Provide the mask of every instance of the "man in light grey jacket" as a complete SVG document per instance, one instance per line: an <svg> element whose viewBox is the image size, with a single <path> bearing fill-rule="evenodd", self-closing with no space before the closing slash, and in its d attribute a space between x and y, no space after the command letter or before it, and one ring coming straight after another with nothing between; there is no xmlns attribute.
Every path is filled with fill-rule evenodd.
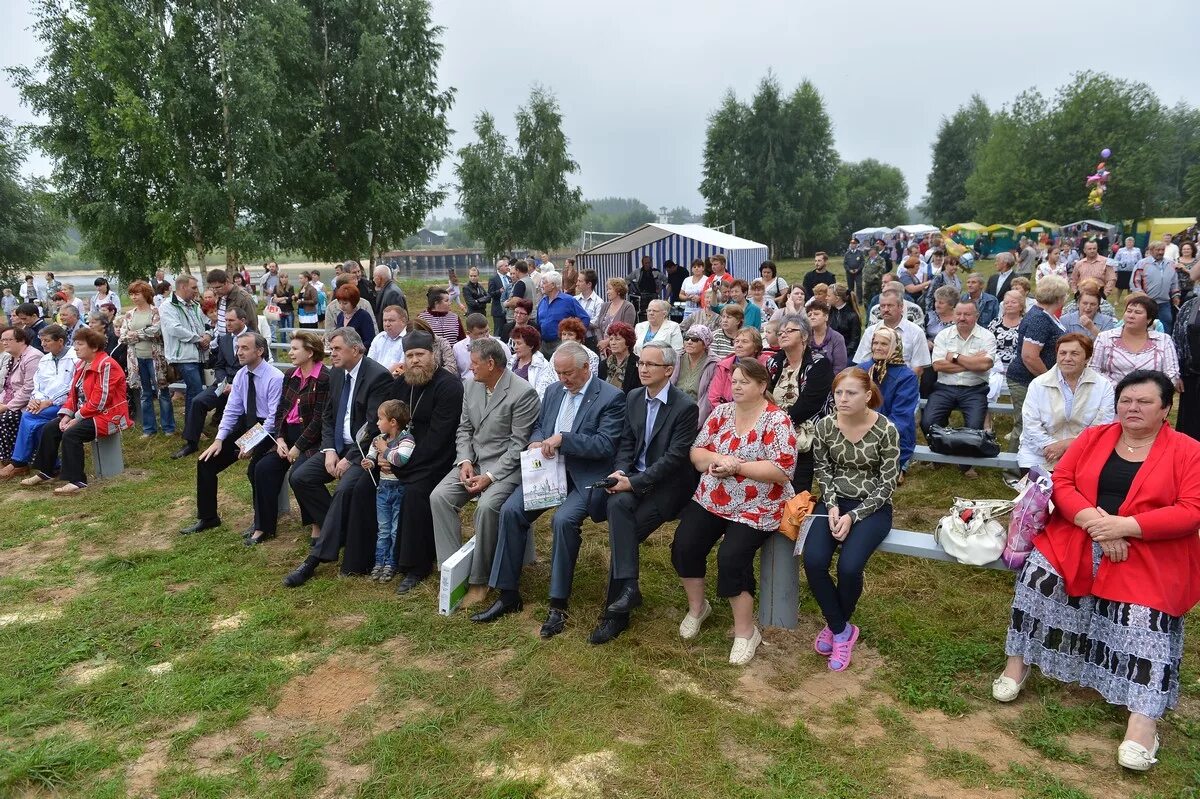
<svg viewBox="0 0 1200 799"><path fill-rule="evenodd" d="M457 434L456 466L434 490L429 500L433 516L435 541L439 565L462 546L460 511L472 499L479 499L474 519L475 547L469 580L470 588L463 604L473 604L485 598L498 536L500 508L521 482L520 456L529 444L531 432L541 407L534 388L507 369L503 347L497 339L481 338L470 344L470 359L474 380L465 383L462 414Z"/></svg>
<svg viewBox="0 0 1200 799"><path fill-rule="evenodd" d="M190 412L191 401L200 393L203 386L201 370L202 360L207 354L212 338L205 330L204 317L195 299L197 288L196 277L189 275L182 275L177 279L172 297L160 305L161 331L163 338L164 356L168 362L176 367L186 387L185 398L185 415Z"/></svg>

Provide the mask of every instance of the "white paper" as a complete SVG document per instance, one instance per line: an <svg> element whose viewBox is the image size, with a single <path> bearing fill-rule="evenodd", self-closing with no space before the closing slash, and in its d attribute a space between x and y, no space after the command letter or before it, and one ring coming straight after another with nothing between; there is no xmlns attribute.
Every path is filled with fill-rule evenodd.
<svg viewBox="0 0 1200 799"><path fill-rule="evenodd" d="M256 424L248 430L235 441L237 445L243 453L248 452L261 443L269 439L269 436L261 424Z"/></svg>
<svg viewBox="0 0 1200 799"><path fill-rule="evenodd" d="M475 538L473 537L442 563L440 569L440 585L438 605L439 615L451 615L463 599L469 587L468 583L475 546Z"/></svg>
<svg viewBox="0 0 1200 799"><path fill-rule="evenodd" d="M521 460L522 486L525 510L539 510L561 505L568 492L565 459L560 457L548 458L539 449L522 451Z"/></svg>

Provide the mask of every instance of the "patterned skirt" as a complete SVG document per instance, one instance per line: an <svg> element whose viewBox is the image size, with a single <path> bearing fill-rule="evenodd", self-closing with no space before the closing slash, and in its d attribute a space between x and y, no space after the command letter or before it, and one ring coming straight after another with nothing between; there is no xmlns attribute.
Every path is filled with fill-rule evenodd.
<svg viewBox="0 0 1200 799"><path fill-rule="evenodd" d="M1008 656L1021 656L1026 664L1039 667L1043 674L1063 682L1072 682L1098 691L1106 701L1157 720L1178 703L1184 627L1183 618L1136 604L1101 599L1093 596L1071 597L1066 594L1064 580L1037 549L1028 558L1017 579L1005 649ZM1099 545L1093 544L1093 571L1099 567L1101 552Z"/></svg>

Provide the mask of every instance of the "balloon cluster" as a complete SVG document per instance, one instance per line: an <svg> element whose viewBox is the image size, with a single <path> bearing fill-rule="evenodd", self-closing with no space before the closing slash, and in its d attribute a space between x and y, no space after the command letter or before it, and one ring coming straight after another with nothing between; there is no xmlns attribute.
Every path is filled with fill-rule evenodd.
<svg viewBox="0 0 1200 799"><path fill-rule="evenodd" d="M1112 155L1110 148L1104 148L1100 154L1102 160L1097 166L1095 172L1087 177L1085 185L1089 188L1087 202L1090 207L1097 210L1101 209L1110 174L1106 167L1106 162Z"/></svg>

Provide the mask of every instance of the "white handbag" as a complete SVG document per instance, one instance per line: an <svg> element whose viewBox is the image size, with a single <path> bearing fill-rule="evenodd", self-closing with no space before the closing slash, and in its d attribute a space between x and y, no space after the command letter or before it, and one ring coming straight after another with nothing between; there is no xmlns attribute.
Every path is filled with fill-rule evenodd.
<svg viewBox="0 0 1200 799"><path fill-rule="evenodd" d="M935 533L935 539L945 552L964 564L980 566L991 563L1001 557L1007 538L1008 526L996 520L1012 511L1015 503L1009 500L975 500L956 498L950 513L942 518Z"/></svg>

